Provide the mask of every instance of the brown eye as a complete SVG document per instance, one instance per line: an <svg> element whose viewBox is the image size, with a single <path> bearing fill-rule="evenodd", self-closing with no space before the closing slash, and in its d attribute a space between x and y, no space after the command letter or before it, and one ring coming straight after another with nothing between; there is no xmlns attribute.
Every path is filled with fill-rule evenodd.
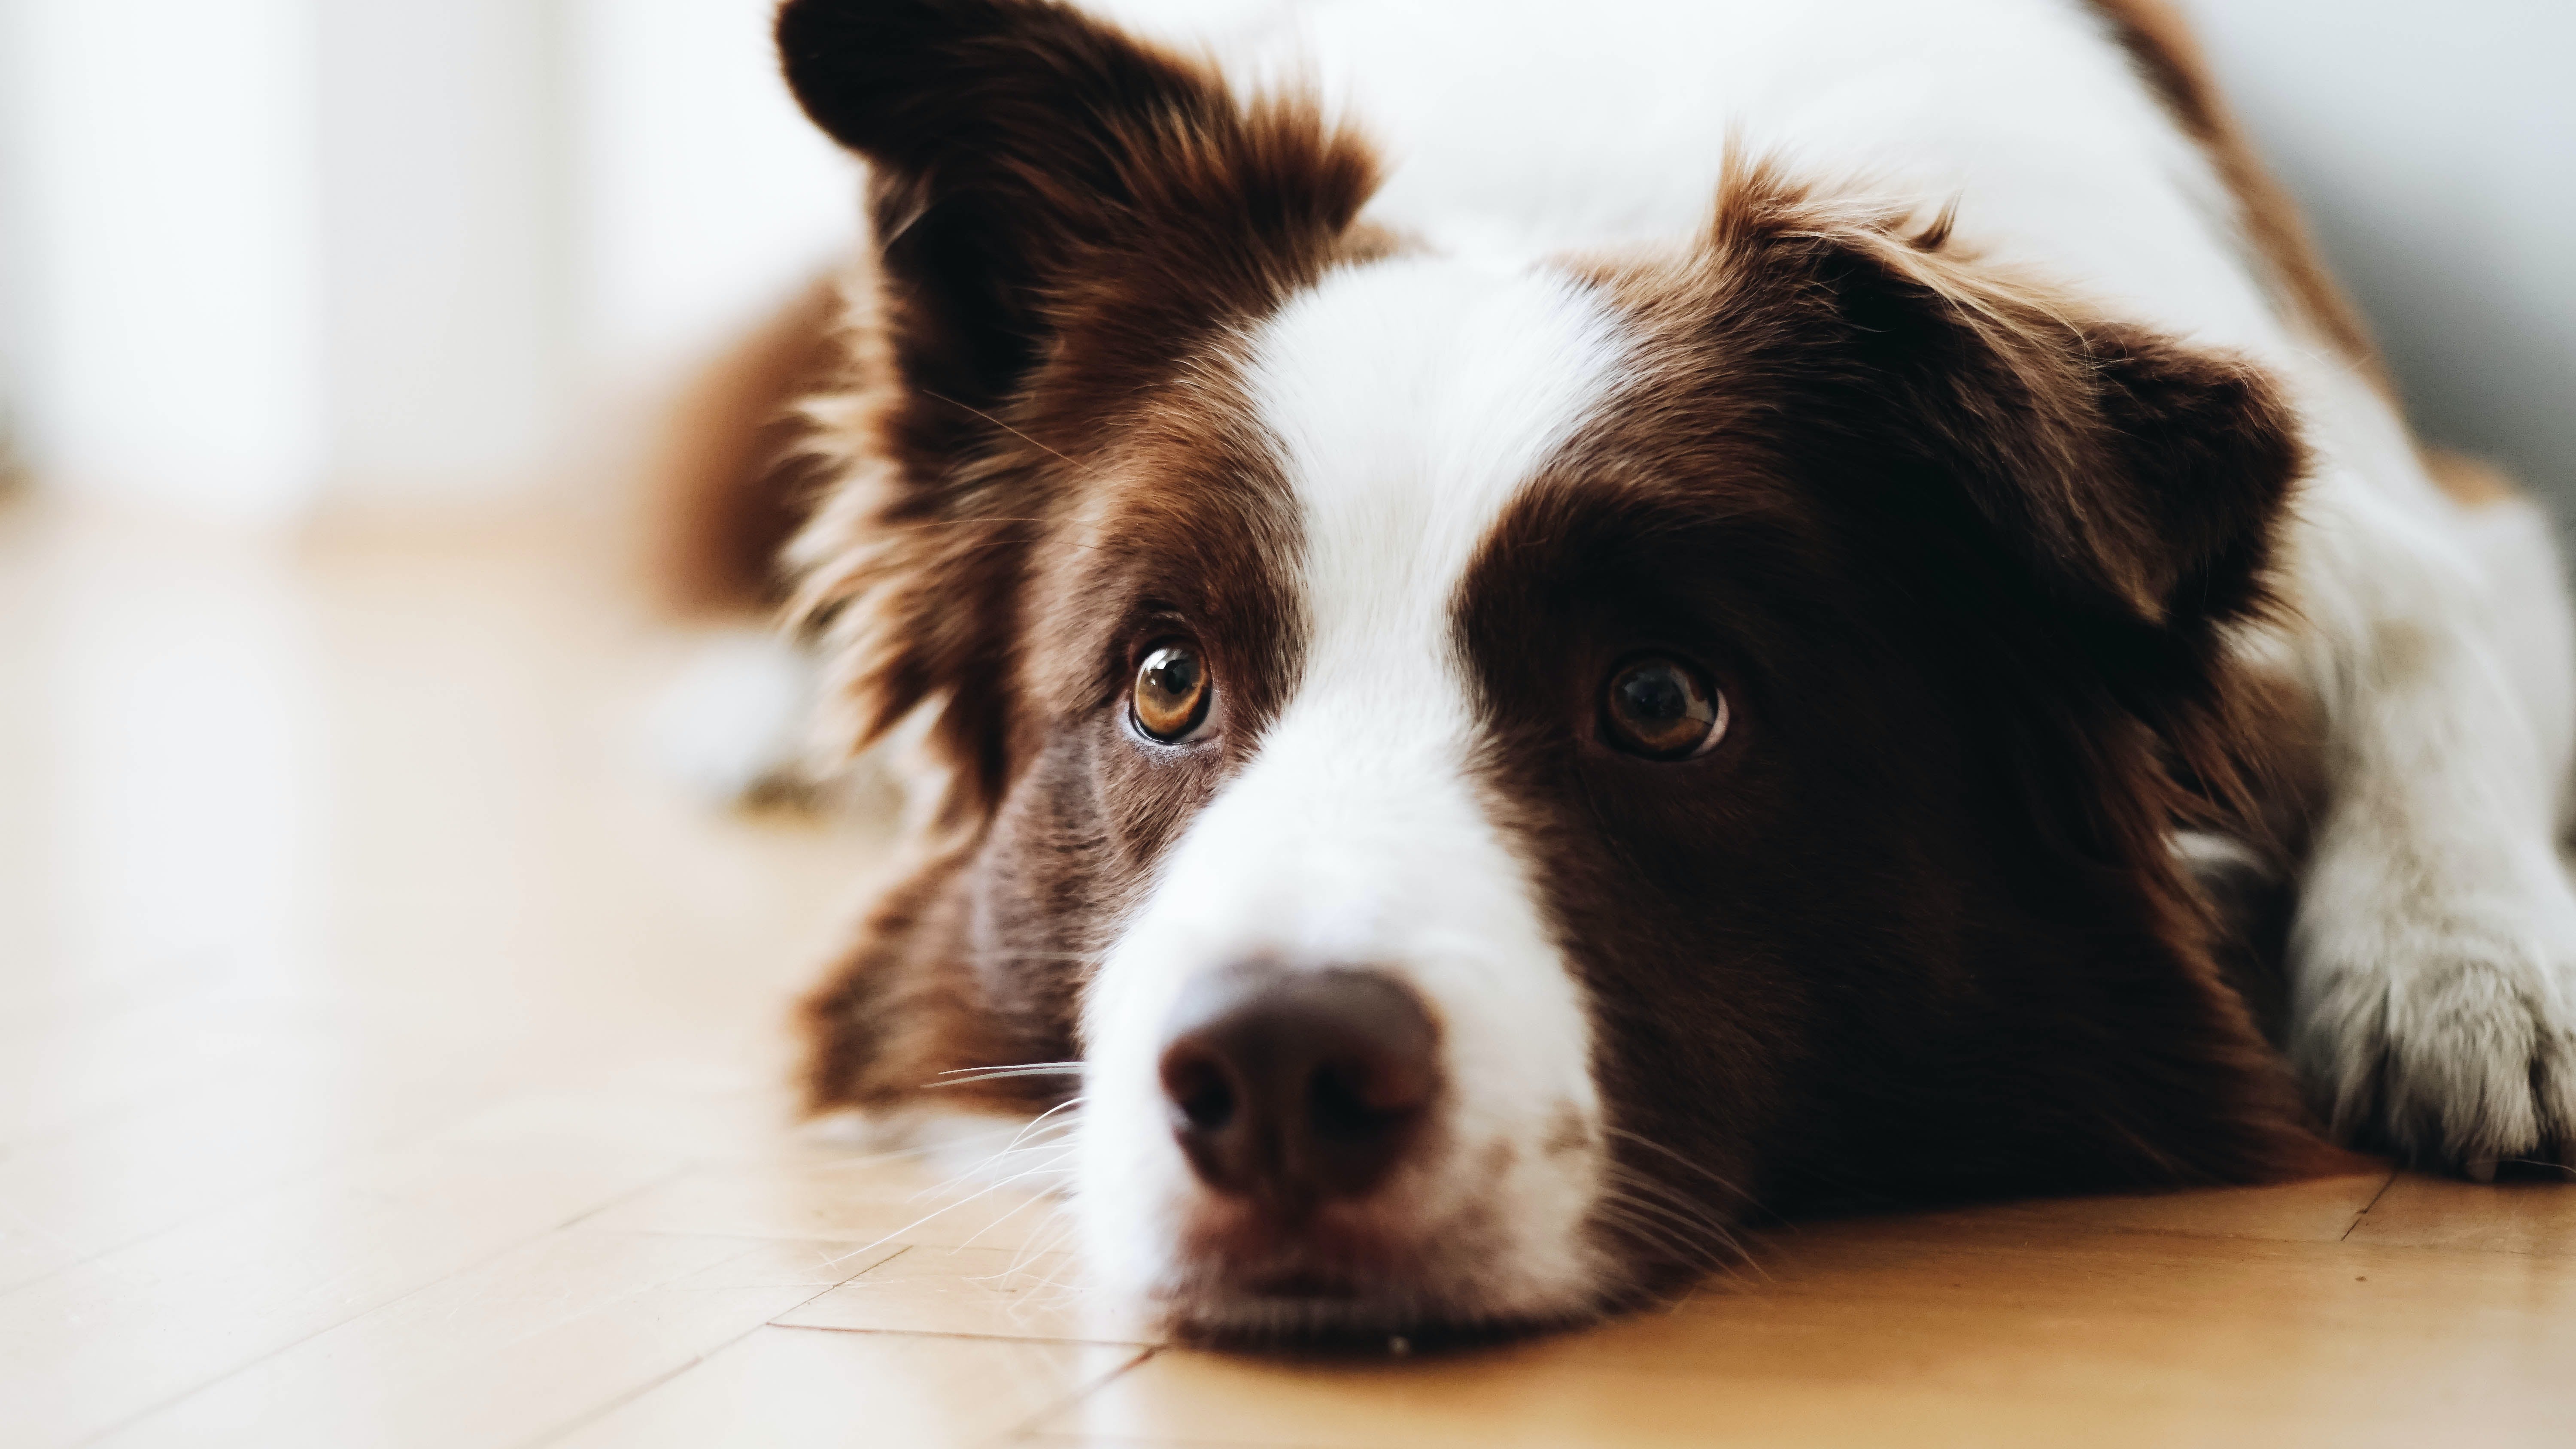
<svg viewBox="0 0 2576 1449"><path fill-rule="evenodd" d="M1670 658L1652 657L1621 664L1608 681L1604 710L1610 742L1623 750L1660 761L1691 758L1713 748L1725 732L1729 715L1724 697L1697 669Z"/></svg>
<svg viewBox="0 0 2576 1449"><path fill-rule="evenodd" d="M1206 716L1210 692L1207 672L1198 653L1189 645L1177 642L1157 646L1147 654L1139 669L1131 695L1131 714L1138 728L1153 739L1167 743L1176 742L1196 729Z"/></svg>

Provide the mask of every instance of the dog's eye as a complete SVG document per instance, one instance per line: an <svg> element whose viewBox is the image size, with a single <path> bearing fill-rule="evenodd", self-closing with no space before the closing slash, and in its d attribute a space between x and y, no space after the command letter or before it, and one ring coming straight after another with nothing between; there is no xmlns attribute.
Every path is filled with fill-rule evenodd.
<svg viewBox="0 0 2576 1449"><path fill-rule="evenodd" d="M1706 753L1723 737L1729 720L1725 697L1697 669L1668 657L1650 657L1625 662L1614 671L1607 684L1603 713L1610 742L1623 750L1657 760L1680 760Z"/></svg>
<svg viewBox="0 0 2576 1449"><path fill-rule="evenodd" d="M1197 651L1183 642L1164 643L1149 651L1140 666L1131 695L1131 715L1137 727L1149 737L1168 743L1177 741L1194 731L1206 717L1210 693L1207 671Z"/></svg>

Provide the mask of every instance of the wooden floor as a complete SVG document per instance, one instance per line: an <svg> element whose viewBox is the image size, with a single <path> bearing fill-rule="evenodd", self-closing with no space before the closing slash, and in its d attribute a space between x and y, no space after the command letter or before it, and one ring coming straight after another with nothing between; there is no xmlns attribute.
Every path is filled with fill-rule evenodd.
<svg viewBox="0 0 2576 1449"><path fill-rule="evenodd" d="M793 1128L785 1112L783 1008L884 853L871 828L707 818L640 763L635 720L685 643L640 621L577 532L275 545L20 509L0 516L0 1444L1142 1446L2576 1444L2576 1188L2478 1187L2379 1173L2276 1190L2020 1205L1771 1233L1757 1263L1672 1307L1590 1332L1458 1356L1315 1362L1171 1350L1082 1288L1051 1204L1001 1193L961 1201L928 1166Z"/></svg>

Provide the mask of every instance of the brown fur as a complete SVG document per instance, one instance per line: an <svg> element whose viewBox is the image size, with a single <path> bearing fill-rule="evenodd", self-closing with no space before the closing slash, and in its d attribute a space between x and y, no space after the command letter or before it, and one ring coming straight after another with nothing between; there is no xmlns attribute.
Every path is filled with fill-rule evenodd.
<svg viewBox="0 0 2576 1449"><path fill-rule="evenodd" d="M795 405L827 382L846 342L825 286L801 296L711 369L678 410L651 517L658 531L651 548L655 574L672 606L685 610L768 608L778 602L781 583L780 548L812 507L815 483L827 469L791 446L797 439ZM2314 334L2363 367L2385 389L2391 385L2365 322L2328 269L2294 201L2261 161L2212 78L2190 24L2168 0L2088 0L2184 132L2202 146L2237 202L2246 239L2283 306ZM1381 234L1357 239L1356 253L1381 253L1394 243ZM2472 502L2495 496L2472 484ZM864 277L854 284L863 295L876 285ZM2437 480L2465 475L2436 466Z"/></svg>
<svg viewBox="0 0 2576 1449"><path fill-rule="evenodd" d="M2287 726L2226 650L2229 631L2264 615L2271 535L2303 461L2287 408L2252 367L2123 325L1948 247L1945 233L1736 164L1709 234L1686 255L1586 263L1644 343L1645 375L1547 469L1471 569L1456 616L1491 742L1481 766L1594 1008L1612 1121L1738 1183L1723 1193L1652 1152L1622 1150L1625 1170L1715 1208L2277 1177L2334 1166L2231 979L2238 937L2166 847L2177 823L2262 835ZM1298 103L1239 109L1209 75L1048 4L791 2L780 15L788 71L817 121L870 158L880 268L859 318L859 386L826 410L845 481L797 545L798 601L854 703L853 740L936 706L927 751L951 779L930 861L872 916L861 944L809 1008L815 1107L901 1103L948 1070L1075 1057L1079 994L1179 830L1246 760L1303 666L1296 512L1238 389L1234 335L1324 272L1396 245L1351 223L1374 178L1367 154ZM1739 711L1722 747L1688 764L1646 764L1601 746L1593 693L1615 653L1645 644L1690 655L1715 673ZM1177 635L1201 647L1219 684L1208 729L1175 747L1136 738L1121 703L1143 650ZM1600 1231L1639 1288L1687 1266L1605 1219ZM1029 1107L1062 1099L1061 1081L991 1083L984 1099Z"/></svg>
<svg viewBox="0 0 2576 1449"><path fill-rule="evenodd" d="M650 479L648 559L665 606L679 613L772 611L785 599L783 548L833 478L804 444L811 426L797 409L803 399L837 385L846 354L836 327L843 304L839 280L819 278L702 372L672 411L665 446Z"/></svg>
<svg viewBox="0 0 2576 1449"><path fill-rule="evenodd" d="M1023 459L1038 486L1077 504L1033 556L1024 596L1009 603L1031 621L1016 653L1009 782L989 814L970 817L953 846L901 889L807 1012L817 1042L807 1086L815 1107L887 1105L956 1069L1073 1058L1078 993L1151 867L1188 819L1243 762L1297 670L1293 586L1296 528L1285 491L1230 395L1195 384L1140 418L1111 463L1085 470L1043 454ZM1123 696L1145 651L1173 635L1189 635L1226 685L1197 741L1143 751L1125 734ZM1065 1082L1030 1077L993 1083L989 1096L1034 1108L1060 1099Z"/></svg>
<svg viewBox="0 0 2576 1449"><path fill-rule="evenodd" d="M1614 1118L1778 1203L2294 1175L2341 1162L2312 1135L2293 1087L2210 954L2218 926L2165 843L2178 819L2233 823L2258 797L2244 743L2270 727L2233 676L2222 632L2268 607L2262 576L2272 522L2301 463L2286 409L2252 368L2082 317L2081 307L1943 250L1939 239L1750 167L1729 178L1711 245L1686 260L1606 269L1646 339L1646 373L1502 525L1467 590L1467 647L1487 667L1495 799L1511 802L1605 1033L1598 1061ZM1706 761L1676 768L1581 745L1588 684L1639 639L1710 663L1739 707L1726 742Z"/></svg>
<svg viewBox="0 0 2576 1449"><path fill-rule="evenodd" d="M2296 680L2241 666L2230 689L2243 776L2253 789L2251 814L2210 801L2202 818L2235 848L2230 856L2198 863L2194 881L2210 910L2212 954L2229 986L2242 998L2266 1041L2278 1049L2287 1039L2289 1003L2288 952L2299 868L2306 856L2310 833L2325 796L2324 718L2316 698Z"/></svg>
<svg viewBox="0 0 2576 1449"><path fill-rule="evenodd" d="M944 693L935 742L954 770L953 823L992 810L1006 785L1021 619L1015 608L1034 542L1058 521L1057 459L1098 449L1101 428L1170 381L1194 344L1229 322L1259 315L1331 262L1377 175L1373 158L1351 136L1326 128L1312 104L1283 99L1243 112L1213 75L1059 7L986 0L950 5L849 5L793 0L779 12L779 42L791 83L819 125L871 159L871 213L881 252L881 326L895 380L863 451L883 461L869 487L823 512L800 545L796 613L823 633L863 741Z"/></svg>
<svg viewBox="0 0 2576 1449"><path fill-rule="evenodd" d="M926 1090L943 1087L941 1072L960 1066L1064 1059L1014 1039L1010 1013L974 990L972 979L955 970L968 902L959 885L974 859L963 851L948 851L922 864L874 904L861 926L859 950L801 1008L813 1047L806 1064L805 1091L810 1103L882 1109L920 1100ZM969 1082L943 1088L956 1106L1016 1105L1020 1096L1007 1085Z"/></svg>
<svg viewBox="0 0 2576 1449"><path fill-rule="evenodd" d="M1287 641L1262 631L1292 612L1274 591L1295 527L1260 481L1269 466L1188 359L1224 326L1258 317L1328 266L1388 251L1394 239L1351 222L1376 175L1368 153L1295 100L1243 112L1212 75L1051 5L844 6L800 0L781 9L780 36L791 79L819 122L872 159L871 221L884 246L852 333L862 346L855 387L820 410L845 481L796 542L794 613L820 635L856 747L935 698L944 703L927 748L950 782L939 817L965 869L931 868L912 889L953 896L881 919L810 1010L819 1045L809 1085L816 1107L876 1102L939 1069L1071 1056L1073 996L1105 941L1105 925L1170 833L1240 758L1261 694L1229 690L1237 752L1204 752L1187 771L1097 782L1090 772L1119 758L1106 735L1067 732L1067 720L1093 720L1130 675L1159 618L1215 619L1231 626L1208 642L1218 667L1237 679L1279 678ZM984 1041L982 1057L898 1050L874 1060L897 1001L957 1004L1016 1022L1005 1047L925 1023L935 1042ZM853 73L870 55L900 59L900 73ZM1029 1101L1047 1101L1061 1083L1019 1082Z"/></svg>

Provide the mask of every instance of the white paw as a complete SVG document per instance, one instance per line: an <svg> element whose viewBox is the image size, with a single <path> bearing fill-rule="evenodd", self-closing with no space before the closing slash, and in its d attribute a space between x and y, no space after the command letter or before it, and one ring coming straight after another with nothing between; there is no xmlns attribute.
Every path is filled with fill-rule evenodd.
<svg viewBox="0 0 2576 1449"><path fill-rule="evenodd" d="M656 702L650 723L653 752L665 774L709 802L723 806L754 805L810 797L819 782L807 766L806 733L816 694L816 669L803 650L771 630L742 628L709 635Z"/></svg>
<svg viewBox="0 0 2576 1449"><path fill-rule="evenodd" d="M2576 906L2556 872L2517 891L2434 891L2417 881L2411 891L2381 875L2375 891L2326 867L2312 881L2294 944L2295 996L2291 1046L2294 1059L2343 1140L2395 1152L2413 1163L2490 1180L2501 1162L2576 1165Z"/></svg>

